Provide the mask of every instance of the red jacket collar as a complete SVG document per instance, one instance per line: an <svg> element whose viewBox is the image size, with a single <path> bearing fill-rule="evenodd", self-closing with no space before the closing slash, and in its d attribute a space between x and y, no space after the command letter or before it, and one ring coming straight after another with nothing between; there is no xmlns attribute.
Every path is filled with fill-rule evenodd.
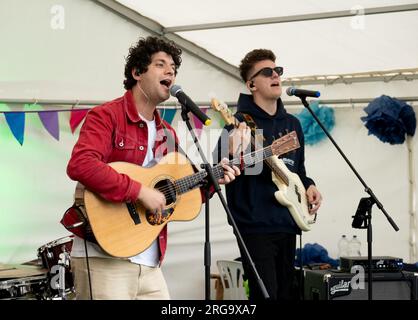
<svg viewBox="0 0 418 320"><path fill-rule="evenodd" d="M127 90L123 97L124 99L124 105L125 111L130 121L134 122L134 123L142 121L142 120L139 115L134 100L132 92L132 90ZM156 108L156 110L154 110L154 116L156 124L157 129L159 129L162 125L162 120L159 113Z"/></svg>

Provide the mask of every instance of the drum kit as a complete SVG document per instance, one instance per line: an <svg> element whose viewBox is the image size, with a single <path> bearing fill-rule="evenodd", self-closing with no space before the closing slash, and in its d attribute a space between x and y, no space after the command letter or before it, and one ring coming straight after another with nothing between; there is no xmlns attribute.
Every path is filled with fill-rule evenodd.
<svg viewBox="0 0 418 320"><path fill-rule="evenodd" d="M67 236L48 243L38 248L38 259L20 265L0 264L0 300L71 300L75 298L73 279L70 262L70 254L73 242L73 236Z"/></svg>

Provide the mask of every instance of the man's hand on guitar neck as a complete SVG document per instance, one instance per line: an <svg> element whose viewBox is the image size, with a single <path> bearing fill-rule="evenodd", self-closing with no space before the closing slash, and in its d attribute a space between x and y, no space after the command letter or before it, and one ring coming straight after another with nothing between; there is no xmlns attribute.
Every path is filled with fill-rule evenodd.
<svg viewBox="0 0 418 320"><path fill-rule="evenodd" d="M229 160L225 158L223 158L220 163L221 163L224 170L224 176L223 178L218 180L218 183L221 184L227 184L235 180L235 176L239 176L241 174L240 169L236 166L235 165L231 166L227 163L229 163Z"/></svg>
<svg viewBox="0 0 418 320"><path fill-rule="evenodd" d="M309 212L311 214L316 214L318 210L321 205L322 200L322 196L320 192L318 190L315 185L310 185L307 190L306 193L307 198L310 205Z"/></svg>

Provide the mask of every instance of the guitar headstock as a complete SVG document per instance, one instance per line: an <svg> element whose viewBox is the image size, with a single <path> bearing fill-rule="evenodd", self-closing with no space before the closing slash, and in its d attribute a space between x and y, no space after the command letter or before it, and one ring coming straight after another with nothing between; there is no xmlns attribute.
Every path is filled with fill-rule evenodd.
<svg viewBox="0 0 418 320"><path fill-rule="evenodd" d="M280 138L275 140L271 145L272 151L273 154L279 156L288 152L298 149L300 145L296 132L297 131L293 131Z"/></svg>
<svg viewBox="0 0 418 320"><path fill-rule="evenodd" d="M236 124L236 120L231 111L226 104L226 103L220 101L214 98L212 98L211 101L211 107L216 111L220 112L222 117L228 126L229 125L234 125Z"/></svg>

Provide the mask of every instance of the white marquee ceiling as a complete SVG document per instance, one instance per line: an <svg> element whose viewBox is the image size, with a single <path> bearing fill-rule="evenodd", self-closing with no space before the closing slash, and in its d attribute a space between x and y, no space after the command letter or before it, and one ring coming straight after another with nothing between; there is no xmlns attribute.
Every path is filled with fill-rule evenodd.
<svg viewBox="0 0 418 320"><path fill-rule="evenodd" d="M278 64L285 66L286 76L294 76L320 74L338 74L411 68L418 68L418 10L327 19L233 27L180 32L174 33L192 42L236 67L247 52L255 48L270 48L278 55ZM155 21L165 28L256 19L312 14L321 14L340 11L351 11L360 13L371 8L392 7L401 7L405 5L417 5L417 1L368 0L364 1L352 0L342 1L324 0L320 1L308 0L299 1L269 0L256 1L252 0L220 0L204 1L182 0L171 2L160 0L147 1L121 0L118 2L142 15Z"/></svg>

